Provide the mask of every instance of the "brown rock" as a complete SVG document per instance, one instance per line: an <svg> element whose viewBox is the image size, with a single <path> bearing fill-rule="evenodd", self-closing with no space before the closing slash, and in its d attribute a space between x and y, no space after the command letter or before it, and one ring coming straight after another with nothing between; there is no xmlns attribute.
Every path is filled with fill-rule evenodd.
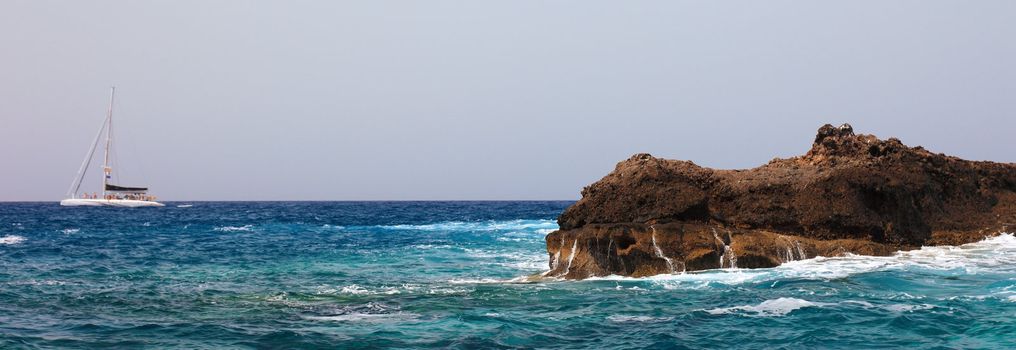
<svg viewBox="0 0 1016 350"><path fill-rule="evenodd" d="M882 255L926 245L970 243L1016 226L1016 164L968 161L907 146L895 138L881 140L871 135L856 135L849 124L836 127L828 124L820 128L811 148L805 155L788 159L775 159L762 167L746 170L718 170L700 167L691 162L662 159L639 153L618 164L612 173L582 190L582 198L558 217L560 228L546 237L551 269L546 275L573 278L610 275L638 276L726 267L772 267L791 260L848 253Z"/></svg>

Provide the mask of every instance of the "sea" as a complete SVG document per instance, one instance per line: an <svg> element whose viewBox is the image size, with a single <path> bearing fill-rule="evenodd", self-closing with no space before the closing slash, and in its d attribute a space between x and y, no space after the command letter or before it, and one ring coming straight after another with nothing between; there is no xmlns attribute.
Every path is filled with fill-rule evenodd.
<svg viewBox="0 0 1016 350"><path fill-rule="evenodd" d="M0 203L0 349L97 348L162 349L363 349L374 348L757 349L1009 349L1016 348L1016 236L1003 234L964 246L927 247L886 257L820 257L766 269L723 269L640 278L614 276L575 281L550 278L532 283L524 277L548 271L545 235L558 228L555 219L572 202L174 202L163 208L64 208L55 203Z"/></svg>

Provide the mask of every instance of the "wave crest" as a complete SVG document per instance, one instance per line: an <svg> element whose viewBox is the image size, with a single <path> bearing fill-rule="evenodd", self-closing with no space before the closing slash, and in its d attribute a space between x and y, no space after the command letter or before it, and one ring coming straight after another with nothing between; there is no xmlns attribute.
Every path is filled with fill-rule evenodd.
<svg viewBox="0 0 1016 350"><path fill-rule="evenodd" d="M22 236L16 235L5 235L7 236L0 237L0 244L5 245L14 245L22 243L26 241L26 238Z"/></svg>
<svg viewBox="0 0 1016 350"><path fill-rule="evenodd" d="M832 305L827 303L813 302L801 299L782 297L776 299L766 300L757 305L748 305L725 308L719 308L708 310L704 310L708 313L715 315L739 313L749 316L765 317L782 316L786 315L796 310L807 307L818 307Z"/></svg>
<svg viewBox="0 0 1016 350"><path fill-rule="evenodd" d="M531 231L544 234L559 229L556 220L521 220L494 221L496 220L471 222L463 221L453 221L428 224L419 224L389 225L375 226L382 229L397 230L436 231Z"/></svg>
<svg viewBox="0 0 1016 350"><path fill-rule="evenodd" d="M679 274L667 274L638 278L619 276L610 276L589 278L585 281L609 280L618 281L649 281L660 284L667 289L698 289L718 285L738 285L748 283L759 283L772 281L777 284L780 280L798 279L832 280L869 272L916 269L949 273L956 270L965 274L976 274L989 271L1016 270L1016 236L1011 233L1004 233L981 241L957 246L944 246L924 247L915 250L898 252L891 256L868 256L849 254L838 257L818 257L810 259L788 262L773 268L749 269L721 269Z"/></svg>
<svg viewBox="0 0 1016 350"><path fill-rule="evenodd" d="M242 226L226 226L216 227L213 229L214 231L225 232L230 232L245 231L249 232L254 230L254 226L252 225L246 225Z"/></svg>

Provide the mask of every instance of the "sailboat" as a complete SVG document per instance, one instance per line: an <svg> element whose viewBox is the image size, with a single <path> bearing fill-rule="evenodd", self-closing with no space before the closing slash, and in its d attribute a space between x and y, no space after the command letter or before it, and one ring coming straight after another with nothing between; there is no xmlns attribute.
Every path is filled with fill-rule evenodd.
<svg viewBox="0 0 1016 350"><path fill-rule="evenodd" d="M110 183L112 176L112 169L110 163L110 151L113 143L112 128L113 103L115 95L115 87L111 87L110 101L106 117L98 133L68 191L68 198L59 202L61 206L102 206L125 207L161 207L165 205L156 201L156 197L148 194L148 187L137 187L123 186ZM105 134L105 142L102 183L102 194L93 193L91 196L86 193L78 195L82 182L103 134Z"/></svg>

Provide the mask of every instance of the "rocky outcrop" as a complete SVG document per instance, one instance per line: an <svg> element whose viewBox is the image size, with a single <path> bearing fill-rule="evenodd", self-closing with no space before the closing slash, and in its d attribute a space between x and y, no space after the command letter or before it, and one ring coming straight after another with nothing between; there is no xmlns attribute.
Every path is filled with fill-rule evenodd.
<svg viewBox="0 0 1016 350"><path fill-rule="evenodd" d="M856 135L849 124L838 127L827 125L820 128L811 148L805 155L788 159L777 159L757 168L745 170L719 170L701 167L691 162L655 158L648 154L637 154L618 164L612 173L582 190L582 198L558 217L560 228L546 237L551 269L546 275L573 279L609 275L640 276L727 267L751 268L772 267L788 261L846 254L886 255L924 245L959 244L976 241L1005 230L1016 223L1016 164L970 161L927 151L921 147L908 147L894 137L883 141L871 135Z"/></svg>

